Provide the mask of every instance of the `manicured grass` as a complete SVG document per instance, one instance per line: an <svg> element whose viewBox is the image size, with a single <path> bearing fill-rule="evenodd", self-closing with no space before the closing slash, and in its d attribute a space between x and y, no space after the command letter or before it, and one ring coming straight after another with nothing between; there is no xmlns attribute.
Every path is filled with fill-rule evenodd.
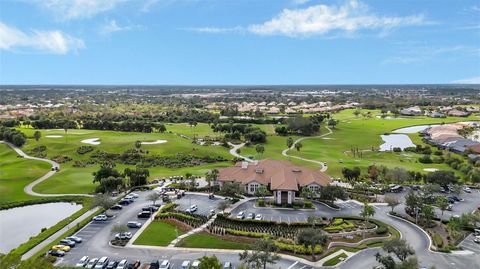
<svg viewBox="0 0 480 269"><path fill-rule="evenodd" d="M327 261L323 263L323 266L333 266L337 264L342 261L343 259L347 258L347 255L344 253L342 253L338 255ZM342 260L341 259L342 257Z"/></svg>
<svg viewBox="0 0 480 269"><path fill-rule="evenodd" d="M139 245L162 246L167 246L178 236L184 233L173 224L161 221L153 221L142 233L133 244Z"/></svg>
<svg viewBox="0 0 480 269"><path fill-rule="evenodd" d="M48 172L51 168L50 164L40 161L26 159L18 157L15 151L5 144L0 144L0 204L5 203L17 202L35 199L39 198L27 195L23 190L25 186Z"/></svg>
<svg viewBox="0 0 480 269"><path fill-rule="evenodd" d="M178 247L197 248L222 249L250 249L250 244L231 241L220 237L204 233L198 233L200 234L195 234L187 237L180 242L179 241Z"/></svg>

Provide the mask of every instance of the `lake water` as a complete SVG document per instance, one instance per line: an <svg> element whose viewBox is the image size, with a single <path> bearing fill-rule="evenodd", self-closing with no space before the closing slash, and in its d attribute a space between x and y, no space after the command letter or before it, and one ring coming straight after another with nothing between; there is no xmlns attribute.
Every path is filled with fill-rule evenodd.
<svg viewBox="0 0 480 269"><path fill-rule="evenodd" d="M419 125L417 126L413 126L397 129L392 132L395 133L399 133L406 134L417 133L422 131L430 127L440 126L438 125Z"/></svg>
<svg viewBox="0 0 480 269"><path fill-rule="evenodd" d="M0 253L7 253L21 244L29 240L29 238L38 234L39 234L42 228L48 228L71 215L82 208L82 205L60 202L62 203L52 203L33 205L23 207L19 207L0 211Z"/></svg>
<svg viewBox="0 0 480 269"><path fill-rule="evenodd" d="M402 150L408 147L415 147L415 145L407 135L403 134L392 134L388 135L381 135L382 140L386 143L380 145L380 151L388 151L393 149L394 147L398 147L402 149Z"/></svg>

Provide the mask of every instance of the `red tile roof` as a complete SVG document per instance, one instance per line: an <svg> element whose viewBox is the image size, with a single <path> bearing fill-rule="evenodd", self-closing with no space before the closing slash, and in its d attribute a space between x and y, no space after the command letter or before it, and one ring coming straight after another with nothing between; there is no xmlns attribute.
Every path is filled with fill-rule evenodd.
<svg viewBox="0 0 480 269"><path fill-rule="evenodd" d="M286 160L277 160L267 159L254 163L238 162L232 167L219 169L219 180L225 182L237 182L243 185L254 182L264 185L270 184L270 190L293 190L298 191L298 187L306 186L315 183L321 186L325 186L331 183L331 177L320 171L297 166Z"/></svg>

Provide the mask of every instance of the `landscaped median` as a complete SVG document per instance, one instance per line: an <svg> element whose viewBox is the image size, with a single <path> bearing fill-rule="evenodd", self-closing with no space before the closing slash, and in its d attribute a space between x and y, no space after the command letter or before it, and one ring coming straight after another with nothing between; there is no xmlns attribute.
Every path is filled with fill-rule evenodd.
<svg viewBox="0 0 480 269"><path fill-rule="evenodd" d="M271 239L277 248L279 253L297 256L307 260L316 261L320 258L328 257L330 260L326 264L335 264L346 258L344 253L353 253L366 248L382 246L383 242L400 237L400 233L392 227L377 220L366 221L362 218L350 216L340 217L332 219L318 218L313 222L281 223L263 220L242 220L230 218L228 214L217 214L216 219L209 222L204 230L178 239L179 236L190 230L199 227L208 221L207 217L187 214L175 211L175 205L167 205L155 216L155 220L147 227L134 243L135 245L152 246L172 246L172 241L176 243L175 247L190 248L242 250L251 249L258 240ZM312 246L299 239L300 233L313 229L315 233L327 235L326 243L315 244L312 254ZM335 255L337 251L342 249L346 251Z"/></svg>

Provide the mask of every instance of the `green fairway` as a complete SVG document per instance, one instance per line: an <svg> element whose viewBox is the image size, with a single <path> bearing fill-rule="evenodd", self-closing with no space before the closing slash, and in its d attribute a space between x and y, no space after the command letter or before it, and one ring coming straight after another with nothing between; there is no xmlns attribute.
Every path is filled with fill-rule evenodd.
<svg viewBox="0 0 480 269"><path fill-rule="evenodd" d="M17 154L8 146L4 144L0 144L0 204L8 202L15 202L35 199L35 198L24 193L23 188L30 183L48 172L51 166L45 162L25 159L17 157Z"/></svg>
<svg viewBox="0 0 480 269"><path fill-rule="evenodd" d="M250 249L250 244L246 243L236 242L232 241L212 235L204 233L196 234L187 237L178 243L177 247L197 248L220 249L238 249L242 250L245 249Z"/></svg>
<svg viewBox="0 0 480 269"><path fill-rule="evenodd" d="M167 246L178 236L184 233L178 229L177 229L175 225L161 221L152 221L149 225L142 233L133 244L139 245L162 246Z"/></svg>

